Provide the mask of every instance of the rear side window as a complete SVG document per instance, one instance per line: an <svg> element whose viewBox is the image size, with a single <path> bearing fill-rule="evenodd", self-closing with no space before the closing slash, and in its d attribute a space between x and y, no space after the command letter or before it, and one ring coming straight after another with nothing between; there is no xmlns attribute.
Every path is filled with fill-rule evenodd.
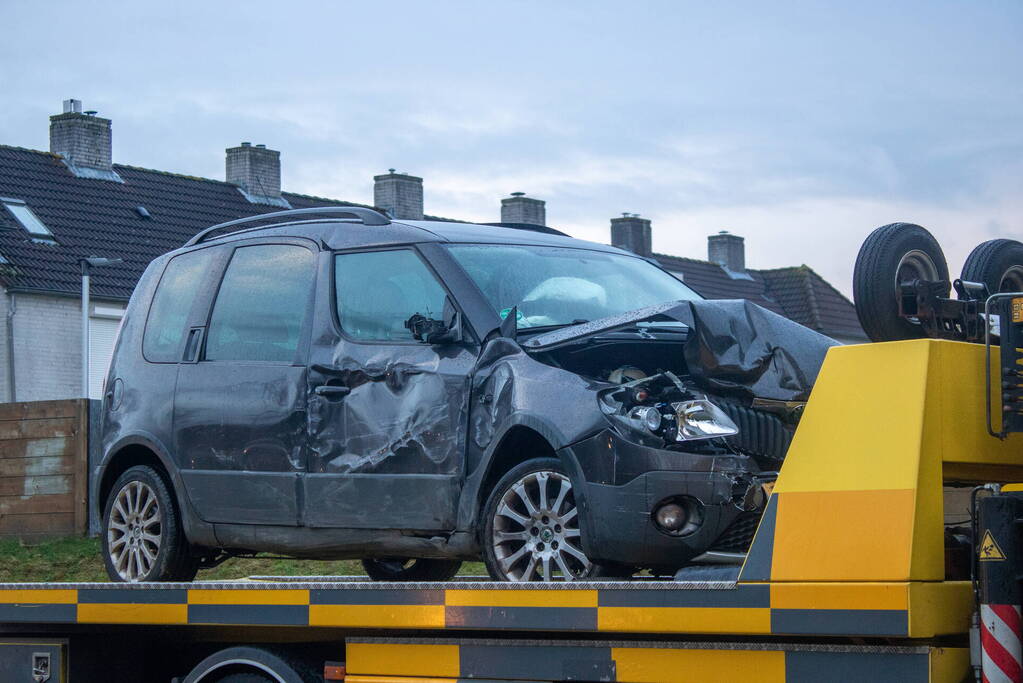
<svg viewBox="0 0 1023 683"><path fill-rule="evenodd" d="M149 362L176 362L180 360L187 319L197 291L209 267L214 249L204 249L173 257L166 267L151 304L143 339L143 355Z"/></svg>
<svg viewBox="0 0 1023 683"><path fill-rule="evenodd" d="M259 245L238 248L234 253L224 276L210 320L205 353L205 360L230 360L294 362L314 280L314 254L306 248L292 245Z"/></svg>
<svg viewBox="0 0 1023 683"><path fill-rule="evenodd" d="M446 297L446 292L418 256L410 249L343 254L335 256L335 281L338 312L342 330L355 339L379 341L414 341L411 332L405 328L405 322L416 312L429 318L442 319Z"/></svg>

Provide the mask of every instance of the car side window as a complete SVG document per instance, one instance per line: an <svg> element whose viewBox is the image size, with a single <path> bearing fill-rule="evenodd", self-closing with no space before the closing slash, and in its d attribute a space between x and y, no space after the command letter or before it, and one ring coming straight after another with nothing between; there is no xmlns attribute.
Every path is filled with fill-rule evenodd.
<svg viewBox="0 0 1023 683"><path fill-rule="evenodd" d="M290 362L295 361L315 274L314 268L315 256L310 250L300 246L276 244L240 247L236 249L225 272L209 323L204 358L209 361L228 360Z"/></svg>
<svg viewBox="0 0 1023 683"><path fill-rule="evenodd" d="M214 249L202 249L177 256L171 259L164 271L151 304L143 337L143 355L149 362L176 362L181 360L182 344L188 317L198 289L210 265L214 253Z"/></svg>
<svg viewBox="0 0 1023 683"><path fill-rule="evenodd" d="M417 312L428 318L442 320L447 293L415 252L409 249L397 250L340 254L335 256L335 276L336 298L340 323L346 334L358 340L414 342L411 332L405 328L405 322Z"/></svg>

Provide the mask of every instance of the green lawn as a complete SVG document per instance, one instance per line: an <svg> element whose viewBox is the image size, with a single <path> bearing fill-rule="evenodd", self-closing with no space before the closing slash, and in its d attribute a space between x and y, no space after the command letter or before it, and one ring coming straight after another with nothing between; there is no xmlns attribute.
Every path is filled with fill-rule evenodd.
<svg viewBox="0 0 1023 683"><path fill-rule="evenodd" d="M108 580L100 553L99 539L72 537L27 544L14 540L0 540L0 582L95 582ZM292 576L363 575L361 563L353 560L327 561L280 559L258 557L232 559L213 569L201 571L196 580L225 580L257 575ZM481 563L465 563L459 573L470 575L485 575L486 571Z"/></svg>

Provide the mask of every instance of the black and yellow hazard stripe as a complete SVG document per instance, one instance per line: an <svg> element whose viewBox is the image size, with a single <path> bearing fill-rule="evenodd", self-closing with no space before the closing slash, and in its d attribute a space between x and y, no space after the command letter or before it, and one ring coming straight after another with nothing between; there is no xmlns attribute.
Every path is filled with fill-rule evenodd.
<svg viewBox="0 0 1023 683"><path fill-rule="evenodd" d="M356 581L330 584L169 584L134 587L113 584L83 585L77 588L0 587L0 623L53 623L303 626L362 628L622 633L873 636L896 637L926 637L967 631L969 585L957 583L759 583L727 585L599 583L521 586L485 582L398 587Z"/></svg>
<svg viewBox="0 0 1023 683"><path fill-rule="evenodd" d="M846 647L781 644L752 647L722 643L687 643L681 644L471 640L436 642L424 640L350 639L346 646L346 682L357 683L513 680L517 681L590 680L630 682L687 681L803 681L844 680L897 681L901 682L958 681L969 668L968 650L959 648L894 647Z"/></svg>

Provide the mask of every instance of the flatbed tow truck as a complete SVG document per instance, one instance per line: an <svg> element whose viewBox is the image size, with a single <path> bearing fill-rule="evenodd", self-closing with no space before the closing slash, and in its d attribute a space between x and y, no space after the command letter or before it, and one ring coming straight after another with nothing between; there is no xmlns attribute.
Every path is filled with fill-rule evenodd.
<svg viewBox="0 0 1023 683"><path fill-rule="evenodd" d="M709 580L645 580L514 584L465 579L441 583L385 583L350 577L253 577L244 581L143 584L0 584L0 681L159 681L240 683L244 681L384 683L439 683L443 681L910 681L1020 681L1019 532L1023 496L1002 485L1023 481L1023 435L988 432L985 406L990 395L984 345L940 338L831 348L747 556L736 577L708 571ZM945 521L947 492L957 487L977 504L950 511L973 519L970 538L956 542Z"/></svg>

